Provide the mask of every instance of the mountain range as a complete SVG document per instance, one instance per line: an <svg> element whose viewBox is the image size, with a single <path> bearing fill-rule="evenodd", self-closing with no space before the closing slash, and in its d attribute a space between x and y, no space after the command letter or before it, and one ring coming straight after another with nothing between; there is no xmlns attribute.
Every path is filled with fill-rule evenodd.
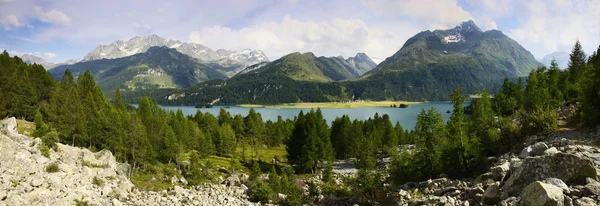
<svg viewBox="0 0 600 206"><path fill-rule="evenodd" d="M268 60L267 56L262 51L246 49L241 51L233 51L221 49L214 51L207 47L200 44L191 43L168 39L163 38L155 34L143 37L136 36L126 41L116 41L110 44L97 46L85 56L83 57L81 61L88 61L102 59L113 59L125 57L146 52L149 48L158 46L159 47L166 46L164 47L173 48L182 53L198 59L204 62L214 62L223 66L238 65L243 65L239 67L244 67Z"/></svg>
<svg viewBox="0 0 600 206"><path fill-rule="evenodd" d="M424 101L447 100L449 94L458 86L466 93L471 94L484 89L493 90L499 86L504 78L514 78L528 75L530 71L542 65L536 60L532 54L516 42L498 30L481 31L473 21L465 21L453 28L445 30L423 31L408 39L401 49L392 56L387 58L373 69L368 69L376 64L370 60L362 62L363 53L351 59L318 57L311 53L292 53L270 63L253 67L251 72L244 72L227 80L216 80L204 82L186 89L145 91L129 94L131 102L141 95L149 95L162 104L191 105L208 103L218 99L222 104L254 103L268 104L298 102L341 101L362 99L377 100L401 100ZM362 69L358 69L358 65L370 65Z"/></svg>
<svg viewBox="0 0 600 206"><path fill-rule="evenodd" d="M30 62L42 64L46 68L53 67L49 71L56 79L60 79L66 68L70 69L75 76L89 69L95 77L104 92L111 93L117 88L128 90L164 88L185 88L200 82L213 79L228 79L249 66L268 61L266 56L262 51L246 49L241 51L235 51L220 49L215 51L203 45L166 39L154 34L143 37L136 36L126 41L116 41L110 44L97 46L81 59L61 64L54 64L33 56L26 56Z"/></svg>
<svg viewBox="0 0 600 206"><path fill-rule="evenodd" d="M206 64L197 59L193 58L174 49L163 46L164 47L150 47L144 53L140 53L125 57L113 59L102 59L82 61L72 65L62 65L48 71L57 79L60 79L67 68L75 75L79 75L88 70L93 74L101 89L105 92L113 92L118 88L126 91L129 90L165 88L186 88L203 81L214 79L224 79L228 78L222 66L215 64Z"/></svg>

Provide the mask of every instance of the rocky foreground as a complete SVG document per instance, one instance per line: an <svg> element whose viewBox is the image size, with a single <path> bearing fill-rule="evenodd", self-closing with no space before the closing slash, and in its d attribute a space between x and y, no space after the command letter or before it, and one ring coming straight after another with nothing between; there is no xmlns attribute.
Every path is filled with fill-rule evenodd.
<svg viewBox="0 0 600 206"><path fill-rule="evenodd" d="M400 198L399 205L497 205L508 206L512 205L537 206L589 206L600 205L600 148L593 146L600 137L600 133L582 133L574 131L562 131L546 137L529 137L523 149L519 154L509 153L497 158L489 158L496 164L486 173L481 175L474 180L451 180L443 178L416 183L405 184L398 192Z"/></svg>
<svg viewBox="0 0 600 206"><path fill-rule="evenodd" d="M84 149L58 144L58 152L51 151L48 159L40 153L39 146L42 141L38 138L34 139L16 132L16 121L14 117L0 122L0 206L7 205L75 205L77 201L85 202L89 205L226 205L256 205L248 201L244 189L239 187L211 184L194 186L187 189L177 186L167 191L155 192L137 190L127 176L128 165L117 162L111 152L105 150L95 153ZM51 165L58 165L57 170L47 169Z"/></svg>

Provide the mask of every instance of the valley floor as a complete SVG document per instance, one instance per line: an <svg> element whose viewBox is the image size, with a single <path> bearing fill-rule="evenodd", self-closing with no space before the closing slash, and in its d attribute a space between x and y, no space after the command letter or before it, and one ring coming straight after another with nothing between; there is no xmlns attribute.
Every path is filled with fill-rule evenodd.
<svg viewBox="0 0 600 206"><path fill-rule="evenodd" d="M256 107L279 108L351 108L372 107L389 107L392 105L400 106L398 105L403 104L410 105L419 104L423 102L417 102L395 101L357 101L353 102L317 102L295 103L288 103L273 105L246 104L237 105L243 107Z"/></svg>

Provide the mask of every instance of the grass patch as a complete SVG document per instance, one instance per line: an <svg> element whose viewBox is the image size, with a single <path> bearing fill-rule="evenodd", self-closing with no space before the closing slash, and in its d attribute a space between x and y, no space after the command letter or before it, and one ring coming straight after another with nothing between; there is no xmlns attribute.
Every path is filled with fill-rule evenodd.
<svg viewBox="0 0 600 206"><path fill-rule="evenodd" d="M259 148L259 155L260 159L266 163L271 163L271 160L276 156L279 161L278 166L283 166L287 165L287 153L284 145L276 147L270 148ZM213 169L217 169L223 167L228 169L231 165L232 157L228 157L216 156L213 155L203 160L209 161ZM249 159L254 156L254 150L248 146L246 149L246 158ZM242 147L237 147L236 150L235 155L237 159L241 159L242 155ZM246 168L241 168L245 172L251 172Z"/></svg>
<svg viewBox="0 0 600 206"><path fill-rule="evenodd" d="M90 162L91 161L82 160L81 165L82 163L82 166L90 167L95 168L108 168L108 164L102 164Z"/></svg>
<svg viewBox="0 0 600 206"><path fill-rule="evenodd" d="M244 107L257 107L278 108L350 108L373 107L389 107L394 104L398 105L403 104L412 105L422 103L420 102L393 101L363 101L361 102L317 102L295 103L289 103L273 105L244 104L240 104L239 106Z"/></svg>
<svg viewBox="0 0 600 206"><path fill-rule="evenodd" d="M21 134L29 136L33 136L32 135L36 128L35 123L20 119L17 119L17 131L20 135Z"/></svg>
<svg viewBox="0 0 600 206"><path fill-rule="evenodd" d="M46 172L50 173L54 173L59 171L60 169L57 163L53 163L46 166Z"/></svg>
<svg viewBox="0 0 600 206"><path fill-rule="evenodd" d="M133 173L130 177L131 182L137 187L143 190L152 191L159 191L167 189L173 186L170 181L172 176L175 175L175 171L173 171L174 165L162 164L158 164L149 166L144 170L140 170ZM163 181L163 177L169 177Z"/></svg>
<svg viewBox="0 0 600 206"><path fill-rule="evenodd" d="M264 161L271 162L271 161L275 156L279 160L279 164L283 165L287 164L287 152L284 144L280 146L269 148L260 148L258 152L259 154L259 159ZM249 158L254 157L255 153L254 149L250 147L246 147L246 158ZM242 157L243 151L242 147L237 147L235 153L238 157Z"/></svg>

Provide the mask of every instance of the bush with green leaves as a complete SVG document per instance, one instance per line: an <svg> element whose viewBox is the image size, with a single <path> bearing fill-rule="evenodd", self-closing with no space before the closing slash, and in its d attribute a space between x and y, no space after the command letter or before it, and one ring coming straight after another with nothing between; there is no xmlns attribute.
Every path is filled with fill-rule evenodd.
<svg viewBox="0 0 600 206"><path fill-rule="evenodd" d="M57 163L52 163L46 166L46 172L50 173L54 173L59 171L60 169Z"/></svg>
<svg viewBox="0 0 600 206"><path fill-rule="evenodd" d="M389 196L389 192L384 185L384 180L382 171L376 170L361 170L357 174L354 184L355 188L355 192L356 192L363 198L369 201L377 202L377 203L385 205L390 204L386 202Z"/></svg>
<svg viewBox="0 0 600 206"><path fill-rule="evenodd" d="M51 131L47 133L41 138L44 145L55 150L56 152L57 148L57 144L59 141L59 136L58 131L57 133L55 129L52 129Z"/></svg>
<svg viewBox="0 0 600 206"><path fill-rule="evenodd" d="M99 187L101 187L104 185L105 181L102 179L96 176L95 175L92 181L93 184Z"/></svg>
<svg viewBox="0 0 600 206"><path fill-rule="evenodd" d="M253 187L250 192L250 199L255 202L268 203L273 197L273 192L269 185L260 181L256 181Z"/></svg>
<svg viewBox="0 0 600 206"><path fill-rule="evenodd" d="M41 155L46 156L44 157L50 158L50 149L47 145L42 142L39 146L40 151Z"/></svg>
<svg viewBox="0 0 600 206"><path fill-rule="evenodd" d="M540 109L537 109L527 113L525 112L520 113L520 118L521 130L524 135L547 135L557 130L558 126L557 125L557 112L553 109L548 109L544 110Z"/></svg>

